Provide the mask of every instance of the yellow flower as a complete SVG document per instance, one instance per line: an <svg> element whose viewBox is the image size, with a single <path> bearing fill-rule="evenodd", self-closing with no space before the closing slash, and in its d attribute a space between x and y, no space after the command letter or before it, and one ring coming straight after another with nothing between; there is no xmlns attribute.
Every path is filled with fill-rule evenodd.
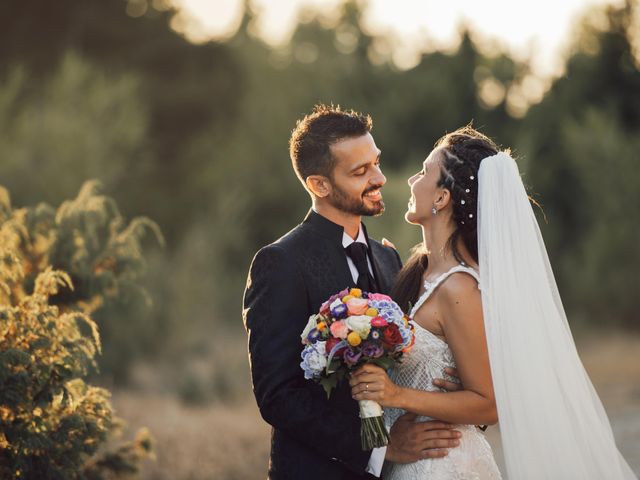
<svg viewBox="0 0 640 480"><path fill-rule="evenodd" d="M358 346L362 341L361 337L360 336L357 332L350 332L347 337L347 339L348 343L352 346Z"/></svg>
<svg viewBox="0 0 640 480"><path fill-rule="evenodd" d="M378 314L378 310L374 308L369 308L365 311L365 315L372 317L376 317Z"/></svg>
<svg viewBox="0 0 640 480"><path fill-rule="evenodd" d="M362 297L362 293L361 289L356 288L352 288L348 294L354 297L358 297L358 298Z"/></svg>
<svg viewBox="0 0 640 480"><path fill-rule="evenodd" d="M326 327L326 323L323 321L322 321L318 323L316 327L318 331L321 331L325 329Z"/></svg>
<svg viewBox="0 0 640 480"><path fill-rule="evenodd" d="M351 295L346 295L346 296L342 298L342 302L346 304L346 302L353 298L355 298Z"/></svg>

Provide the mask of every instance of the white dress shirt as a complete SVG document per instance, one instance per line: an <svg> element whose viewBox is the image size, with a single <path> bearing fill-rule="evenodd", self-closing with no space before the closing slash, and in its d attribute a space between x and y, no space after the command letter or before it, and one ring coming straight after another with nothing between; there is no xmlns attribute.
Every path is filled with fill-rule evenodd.
<svg viewBox="0 0 640 480"><path fill-rule="evenodd" d="M386 454L386 447L373 448L366 471L371 474L377 477L380 477L382 468ZM347 233L343 233L342 243L344 248L355 242L359 242L367 245L366 238L363 229L360 227L358 235L354 241ZM355 265L351 258L345 254L352 277L355 285L357 281L359 274ZM367 260L369 271L373 277L373 271L369 254L367 254Z"/></svg>

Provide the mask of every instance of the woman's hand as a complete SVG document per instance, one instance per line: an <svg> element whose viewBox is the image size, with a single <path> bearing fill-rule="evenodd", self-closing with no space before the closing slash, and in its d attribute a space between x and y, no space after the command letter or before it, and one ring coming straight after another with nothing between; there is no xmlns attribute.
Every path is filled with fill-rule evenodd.
<svg viewBox="0 0 640 480"><path fill-rule="evenodd" d="M365 364L353 373L349 381L352 393L352 397L356 400L372 400L385 407L399 407L402 388L394 384L388 376L385 370L378 366L371 364Z"/></svg>

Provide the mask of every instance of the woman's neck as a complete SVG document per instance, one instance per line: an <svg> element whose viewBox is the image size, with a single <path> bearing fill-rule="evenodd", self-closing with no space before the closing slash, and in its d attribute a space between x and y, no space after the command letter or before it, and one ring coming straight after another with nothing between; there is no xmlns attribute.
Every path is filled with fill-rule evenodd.
<svg viewBox="0 0 640 480"><path fill-rule="evenodd" d="M444 222L431 222L426 225L422 225L423 237L423 244L427 253L428 261L428 266L425 272L425 277L429 278L433 275L437 275L447 271L460 263L455 257L449 243L449 240L454 231L452 227ZM467 250L464 246L463 242L459 239L457 243L458 250L464 259L469 256Z"/></svg>

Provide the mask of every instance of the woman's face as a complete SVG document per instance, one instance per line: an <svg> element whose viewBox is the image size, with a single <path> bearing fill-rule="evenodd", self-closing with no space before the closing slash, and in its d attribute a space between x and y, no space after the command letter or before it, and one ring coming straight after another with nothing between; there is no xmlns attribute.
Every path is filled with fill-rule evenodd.
<svg viewBox="0 0 640 480"><path fill-rule="evenodd" d="M441 176L440 162L443 155L442 151L443 147L439 147L432 151L422 165L422 170L408 179L408 183L411 191L411 196L408 205L408 209L405 215L406 222L413 224L423 224L433 217L432 209L442 189L437 184Z"/></svg>

